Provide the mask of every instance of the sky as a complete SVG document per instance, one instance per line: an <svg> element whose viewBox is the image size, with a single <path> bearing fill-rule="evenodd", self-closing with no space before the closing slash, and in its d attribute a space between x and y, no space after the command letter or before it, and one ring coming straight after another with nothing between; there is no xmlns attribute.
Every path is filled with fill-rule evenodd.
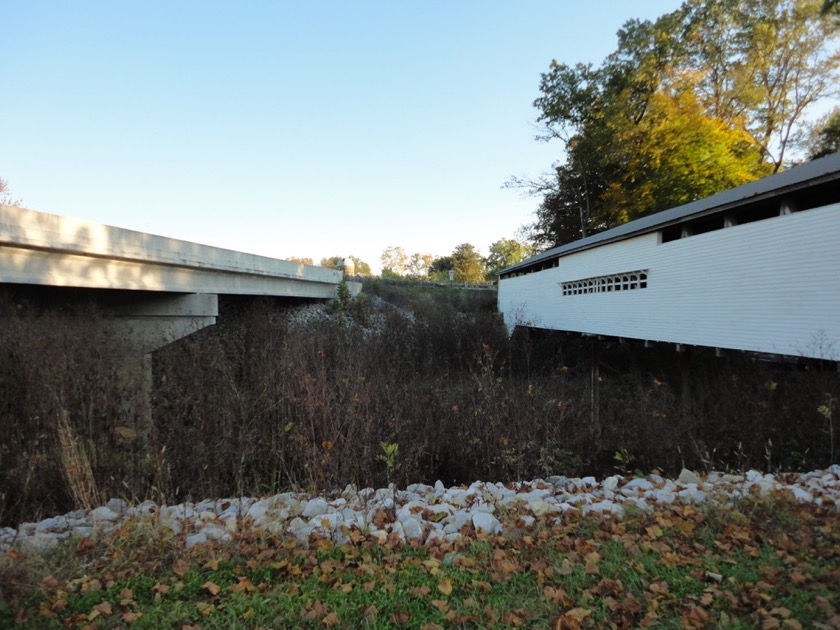
<svg viewBox="0 0 840 630"><path fill-rule="evenodd" d="M537 177L563 156L559 145L535 141L539 79L552 60L598 64L616 48L616 31L630 18L653 19L678 7L680 0L560 0L292 1L134 0L118 1L0 0L2 84L0 103L0 175L22 207L275 258L356 256L379 272L383 249L397 245L407 252L447 256L461 243L472 243L483 256L494 241L515 237L518 228L532 221L538 201L502 186L513 176Z"/></svg>

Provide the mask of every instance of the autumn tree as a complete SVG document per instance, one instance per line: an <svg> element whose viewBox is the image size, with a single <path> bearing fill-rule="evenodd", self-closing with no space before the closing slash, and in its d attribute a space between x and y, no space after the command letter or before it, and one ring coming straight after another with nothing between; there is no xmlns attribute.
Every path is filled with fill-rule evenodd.
<svg viewBox="0 0 840 630"><path fill-rule="evenodd" d="M406 264L406 269L409 276L413 278L419 279L428 277L430 268L434 259L432 255L428 254L414 253L408 257Z"/></svg>
<svg viewBox="0 0 840 630"><path fill-rule="evenodd" d="M354 256L345 257L341 256L333 256L326 258L322 258L319 264L320 266L334 269L339 269L343 259L348 258L353 261L356 275L362 275L371 276L372 274L369 264Z"/></svg>
<svg viewBox="0 0 840 630"><path fill-rule="evenodd" d="M288 260L296 263L309 265L313 265L314 263L312 258L304 257L289 257Z"/></svg>
<svg viewBox="0 0 840 630"><path fill-rule="evenodd" d="M408 262L408 256L402 247L396 246L388 246L383 251L380 258L383 271L383 276L391 275L398 276L406 275Z"/></svg>
<svg viewBox="0 0 840 630"><path fill-rule="evenodd" d="M555 165L552 173L535 180L513 179L508 185L523 188L542 198L529 234L540 247L561 244L646 215L719 192L780 169L787 162L790 148L802 129L806 110L821 99L834 95L838 53L832 43L835 34L828 19L821 12L822 0L688 0L676 11L653 21L630 20L618 33L618 48L598 67L581 64L572 66L554 61L539 83L541 95L535 102L544 131L542 140L559 140L565 148L565 161Z"/></svg>

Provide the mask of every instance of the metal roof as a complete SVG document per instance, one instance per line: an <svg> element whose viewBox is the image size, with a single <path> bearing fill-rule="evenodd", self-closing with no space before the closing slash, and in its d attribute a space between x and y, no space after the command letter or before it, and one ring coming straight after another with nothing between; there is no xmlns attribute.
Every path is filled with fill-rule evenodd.
<svg viewBox="0 0 840 630"><path fill-rule="evenodd" d="M503 275L546 259L567 255L577 251L620 240L657 230L670 224L675 224L693 218L726 210L765 198L770 198L818 183L840 179L840 152L799 165L790 169L696 201L640 218L594 235L547 250L499 272Z"/></svg>

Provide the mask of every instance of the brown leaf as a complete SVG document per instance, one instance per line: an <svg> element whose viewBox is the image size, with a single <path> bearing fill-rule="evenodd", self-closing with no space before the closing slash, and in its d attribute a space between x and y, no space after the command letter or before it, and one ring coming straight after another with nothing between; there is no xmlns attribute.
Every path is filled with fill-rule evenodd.
<svg viewBox="0 0 840 630"><path fill-rule="evenodd" d="M447 601L437 599L433 599L430 603L437 609L442 612L448 609L449 606Z"/></svg>
<svg viewBox="0 0 840 630"><path fill-rule="evenodd" d="M437 589L443 594L447 596L451 594L453 590L453 586L450 579L446 578L446 579L440 581L437 585Z"/></svg>
<svg viewBox="0 0 840 630"><path fill-rule="evenodd" d="M582 626L583 620L590 616L592 612L591 610L578 607L570 610L558 619L555 624L555 630L579 630Z"/></svg>
<svg viewBox="0 0 840 630"><path fill-rule="evenodd" d="M322 624L328 627L333 627L340 624L340 620L335 612L331 612L326 616L322 619Z"/></svg>
<svg viewBox="0 0 840 630"><path fill-rule="evenodd" d="M99 614L106 616L112 614L112 605L108 602L102 602L102 603L95 605L94 608Z"/></svg>
<svg viewBox="0 0 840 630"><path fill-rule="evenodd" d="M327 612L327 607L319 601L313 603L306 609L301 612L302 618L306 620L313 620L319 618L323 618Z"/></svg>
<svg viewBox="0 0 840 630"><path fill-rule="evenodd" d="M175 563L172 570L175 575L179 577L183 577L189 570L189 563L185 560L183 558L179 558Z"/></svg>
<svg viewBox="0 0 840 630"><path fill-rule="evenodd" d="M125 623L130 624L138 620L143 616L143 612L135 612L129 611L122 614L121 617Z"/></svg>
<svg viewBox="0 0 840 630"><path fill-rule="evenodd" d="M246 575L238 578L238 583L231 586L230 588L231 592L239 594L243 593L252 592L256 592L257 589Z"/></svg>
<svg viewBox="0 0 840 630"><path fill-rule="evenodd" d="M220 591L220 587L212 581L207 581L201 586L210 592L213 596L217 595Z"/></svg>
<svg viewBox="0 0 840 630"><path fill-rule="evenodd" d="M411 620L411 616L407 612L403 611L396 611L389 616L392 622L398 625L402 625L406 624Z"/></svg>
<svg viewBox="0 0 840 630"><path fill-rule="evenodd" d="M366 608L362 611L362 620L369 624L373 623L375 621L378 611L377 607L375 605L371 605Z"/></svg>
<svg viewBox="0 0 840 630"><path fill-rule="evenodd" d="M680 624L682 628L705 628L709 622L709 615L704 609L695 606L692 607L681 617Z"/></svg>
<svg viewBox="0 0 840 630"><path fill-rule="evenodd" d="M428 596L431 591L430 586L424 585L420 587L413 587L410 591L411 594L417 596Z"/></svg>

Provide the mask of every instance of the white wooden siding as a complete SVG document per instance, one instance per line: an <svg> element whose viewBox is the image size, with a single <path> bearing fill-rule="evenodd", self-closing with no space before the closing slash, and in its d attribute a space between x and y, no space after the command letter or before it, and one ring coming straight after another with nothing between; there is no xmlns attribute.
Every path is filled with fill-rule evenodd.
<svg viewBox="0 0 840 630"><path fill-rule="evenodd" d="M630 338L840 360L840 203L718 230L661 244L657 232L563 256L556 268L499 281L499 306L509 327L520 325ZM628 291L562 296L561 282L630 271L648 268L648 288Z"/></svg>

